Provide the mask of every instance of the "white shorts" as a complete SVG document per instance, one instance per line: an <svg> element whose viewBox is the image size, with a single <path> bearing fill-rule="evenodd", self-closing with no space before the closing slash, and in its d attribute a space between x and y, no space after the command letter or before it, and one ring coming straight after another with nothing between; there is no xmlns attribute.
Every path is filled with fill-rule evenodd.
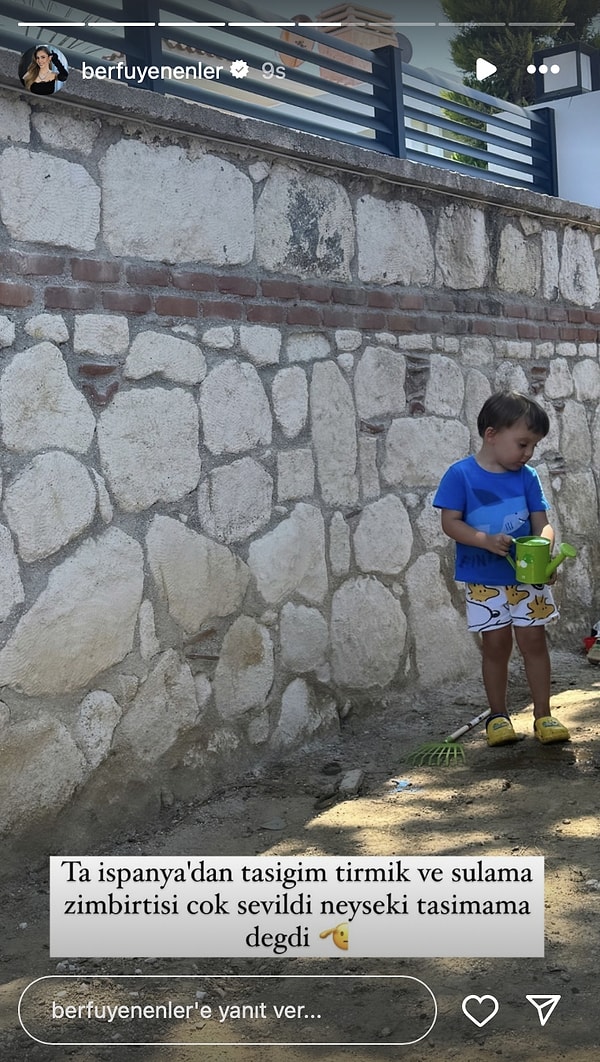
<svg viewBox="0 0 600 1062"><path fill-rule="evenodd" d="M546 625L560 615L548 585L517 584L506 586L488 586L481 584L467 583L466 588L467 622L469 631L481 632L511 625L522 627Z"/></svg>

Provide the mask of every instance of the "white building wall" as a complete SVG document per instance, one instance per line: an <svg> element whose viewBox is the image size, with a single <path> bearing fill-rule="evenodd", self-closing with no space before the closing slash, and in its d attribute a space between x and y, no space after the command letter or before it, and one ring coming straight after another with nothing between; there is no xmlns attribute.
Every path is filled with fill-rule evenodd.
<svg viewBox="0 0 600 1062"><path fill-rule="evenodd" d="M596 91L555 101L544 106L551 106L555 113L558 177L558 194L560 198L600 208L600 92Z"/></svg>

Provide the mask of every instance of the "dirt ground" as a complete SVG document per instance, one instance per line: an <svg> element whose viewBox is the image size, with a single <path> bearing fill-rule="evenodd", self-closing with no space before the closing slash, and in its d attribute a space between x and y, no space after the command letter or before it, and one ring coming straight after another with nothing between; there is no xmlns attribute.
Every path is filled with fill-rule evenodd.
<svg viewBox="0 0 600 1062"><path fill-rule="evenodd" d="M542 748L531 736L531 707L519 662L513 663L510 682L514 727L526 736L517 745L493 751L487 748L481 726L465 738L466 762L450 767L409 767L404 754L425 739L440 739L483 709L479 678L437 691L395 695L375 715L351 710L338 737L226 788L206 802L170 808L146 835L140 831L103 848L108 855L458 855L481 856L542 855L546 856L546 957L535 959L364 959L306 960L290 957L249 960L70 960L66 963L48 957L47 871L32 870L4 888L1 916L0 1057L7 1062L138 1060L157 1062L296 1060L389 1060L478 1062L493 1057L509 1062L544 1059L591 1062L599 1057L600 1021L598 1004L600 873L599 811L600 805L600 671L579 654L553 652L553 710L572 731L569 745ZM165 1022L159 1030L163 1044L148 1047L124 1046L107 1031L107 1046L41 1046L21 1031L16 1011L20 994L34 978L65 972L79 977L62 983L64 1001L71 1002L81 984L98 999L112 987L100 974L200 975L207 1001L235 1001L241 983L247 1000L259 1000L260 982L228 980L218 975L347 975L334 982L311 982L311 1006L333 992L321 1035L334 1045L348 1032L356 1042L372 1035L377 1046L202 1046L202 1021L191 1028L196 1046L178 1046L175 1025ZM393 1046L402 1034L386 988L371 992L356 975L405 975L425 981L438 1000L438 1018L430 1034L413 1046ZM344 771L360 767L365 777L358 796L341 801L329 796L337 780L321 768L334 759ZM460 1008L465 995L497 997L499 1013L482 1028L470 1023ZM561 1001L544 1028L525 995L559 993ZM417 991L415 1015L425 1033L431 1014L430 996ZM280 1000L294 1000L298 982L277 979ZM251 1022L240 1022L240 1038L252 1039Z"/></svg>

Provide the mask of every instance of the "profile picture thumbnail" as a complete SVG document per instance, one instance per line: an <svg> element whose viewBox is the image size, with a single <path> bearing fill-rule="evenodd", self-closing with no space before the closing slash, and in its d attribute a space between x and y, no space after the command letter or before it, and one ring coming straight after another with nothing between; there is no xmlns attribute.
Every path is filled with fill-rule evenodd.
<svg viewBox="0 0 600 1062"><path fill-rule="evenodd" d="M26 90L34 94L43 96L55 94L62 88L68 77L68 63L62 52L55 47L41 44L24 52L19 63L18 76Z"/></svg>

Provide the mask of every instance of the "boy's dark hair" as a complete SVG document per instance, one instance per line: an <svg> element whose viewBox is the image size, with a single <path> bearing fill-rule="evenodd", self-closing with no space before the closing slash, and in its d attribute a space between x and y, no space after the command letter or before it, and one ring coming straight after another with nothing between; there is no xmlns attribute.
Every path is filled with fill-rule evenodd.
<svg viewBox="0 0 600 1062"><path fill-rule="evenodd" d="M496 430L510 427L520 419L525 418L528 429L541 437L545 437L548 433L550 425L548 415L533 399L522 393L514 391L502 391L491 395L484 404L478 416L477 426L480 437L484 437L486 429L490 427Z"/></svg>

